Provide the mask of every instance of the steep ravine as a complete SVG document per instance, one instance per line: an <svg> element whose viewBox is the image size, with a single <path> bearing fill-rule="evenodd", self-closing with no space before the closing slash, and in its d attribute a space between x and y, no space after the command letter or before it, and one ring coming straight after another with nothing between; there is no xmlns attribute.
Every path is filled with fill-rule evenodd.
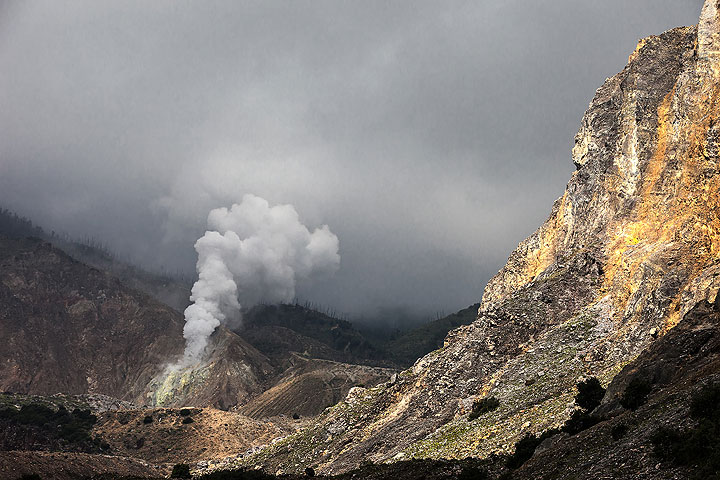
<svg viewBox="0 0 720 480"><path fill-rule="evenodd" d="M605 385L626 365L675 325L699 301L714 299L720 285L720 183L718 174L720 31L717 0L706 1L698 27L682 27L640 41L627 66L598 89L584 117L571 155L577 167L562 197L553 206L549 219L511 254L507 264L486 286L476 322L451 332L442 348L429 354L399 375L396 382L369 389L354 389L345 401L323 413L317 424L283 440L248 460L247 464L260 464L272 471L302 471L307 465L328 473L344 472L366 461L381 462L411 458L458 458L510 451L515 441L526 432L538 432L563 423L570 413L576 381L584 375L598 376ZM489 395L499 398L501 406L491 415L469 422L466 414L474 399Z"/></svg>

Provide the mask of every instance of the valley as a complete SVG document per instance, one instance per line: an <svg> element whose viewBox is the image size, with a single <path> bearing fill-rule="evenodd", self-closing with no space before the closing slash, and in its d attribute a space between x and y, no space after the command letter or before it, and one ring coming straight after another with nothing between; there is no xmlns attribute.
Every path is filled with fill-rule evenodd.
<svg viewBox="0 0 720 480"><path fill-rule="evenodd" d="M511 253L506 263L479 294L480 302L407 331L372 333L351 322L295 302L244 302L241 323L230 314L241 310L237 288L260 289L248 279L262 279L270 290L286 288L287 271L253 261L241 262L224 250L239 242L238 252L259 248L258 258L272 258L276 230L287 228L294 243L307 237L302 255L293 247L287 264L302 272L331 267L338 261L337 240L326 225L309 233L290 205L271 207L260 197L246 196L243 202L259 204L264 217L291 221L262 224L259 245L241 242L234 230L219 232L244 206L212 210L209 229L197 244L199 281L192 287L181 278L147 272L122 262L97 246L60 239L5 209L0 212L0 421L0 477L11 479L128 479L177 478L216 479L326 478L345 479L711 479L720 476L720 139L720 2L705 0L698 25L677 28L640 40L622 71L604 81L585 112L571 152L575 171L546 221ZM205 342L199 358L188 355L188 347ZM244 277L248 264L261 273ZM208 312L215 314L206 336Z"/></svg>

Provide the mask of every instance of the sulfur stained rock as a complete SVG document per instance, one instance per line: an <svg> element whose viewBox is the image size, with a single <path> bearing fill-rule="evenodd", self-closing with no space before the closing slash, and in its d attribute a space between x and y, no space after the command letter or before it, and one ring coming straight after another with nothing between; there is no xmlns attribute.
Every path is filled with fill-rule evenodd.
<svg viewBox="0 0 720 480"><path fill-rule="evenodd" d="M605 386L621 369L674 327L697 302L714 299L720 286L720 183L717 142L720 119L720 19L716 0L707 0L698 26L682 27L641 40L625 68L599 87L582 121L571 156L576 168L562 197L554 203L549 219L511 254L507 263L486 287L475 323L450 332L442 349L430 353L398 376L398 382L370 389L363 402L342 403L322 414L318 424L289 437L247 461L293 471L293 464L312 465L319 472L338 473L358 466L365 459L380 463L396 458L460 458L509 451L528 423L535 432L559 426L568 418L578 376L597 376ZM494 396L501 402L497 410L471 423L460 407L465 399ZM340 419L353 426L347 432L327 437L328 427Z"/></svg>

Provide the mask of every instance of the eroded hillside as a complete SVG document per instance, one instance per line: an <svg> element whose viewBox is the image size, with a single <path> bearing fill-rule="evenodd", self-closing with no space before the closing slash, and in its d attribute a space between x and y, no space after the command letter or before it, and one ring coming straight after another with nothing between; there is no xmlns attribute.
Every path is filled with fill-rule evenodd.
<svg viewBox="0 0 720 480"><path fill-rule="evenodd" d="M213 335L211 352L200 364L181 370L166 370L183 355L183 315L148 295L128 287L112 275L77 261L48 243L33 239L11 239L0 236L0 336L4 341L0 347L0 390L27 394L50 395L60 392L67 394L102 394L147 406L211 406L222 409L240 407L272 387L277 391L291 391L300 386L312 385L313 401L311 408L302 396L295 403L282 396L265 395L260 401L264 407L254 410L290 415L296 412L312 415L337 402L356 384L374 385L388 379L393 372L387 369L314 361L309 357L299 357L288 349L270 359L234 332L221 328ZM290 331L284 336L293 345L305 345L298 334ZM337 355L344 353L317 342L322 350ZM271 333L260 333L253 339L271 338Z"/></svg>
<svg viewBox="0 0 720 480"><path fill-rule="evenodd" d="M343 472L367 460L382 462L412 458L459 458L511 451L520 436L562 425L572 410L575 382L587 374L599 377L605 385L654 341L669 331L697 302L714 299L720 283L720 178L718 174L718 90L720 86L720 22L716 0L707 0L698 27L682 27L640 41L627 66L599 88L582 121L572 156L577 167L563 196L554 204L549 220L513 252L507 264L487 286L475 323L450 333L443 348L423 357L393 383L352 393L347 400L324 414L318 423L268 449L250 461L276 470L298 471L310 465L324 472ZM490 395L501 401L494 414L470 421L467 414L474 400Z"/></svg>

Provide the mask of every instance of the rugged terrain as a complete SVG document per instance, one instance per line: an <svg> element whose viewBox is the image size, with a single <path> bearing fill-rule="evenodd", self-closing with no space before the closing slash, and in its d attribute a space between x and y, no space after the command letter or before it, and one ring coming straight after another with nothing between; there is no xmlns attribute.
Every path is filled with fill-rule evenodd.
<svg viewBox="0 0 720 480"><path fill-rule="evenodd" d="M261 467L270 472L300 474L307 469L348 478L676 478L711 478L720 467L717 403L720 399L720 146L720 14L717 0L706 0L698 26L678 28L640 41L623 71L604 81L585 114L571 155L577 168L545 223L512 253L505 267L487 284L474 321L451 332L441 346L395 376L385 369L346 363L372 360L377 352L347 325L288 305L252 313L247 340L225 328L215 333L213 355L194 369L167 372L161 366L182 351L180 314L41 242L0 239L0 312L0 335L10 340L0 346L0 388L32 393L102 393L154 406L212 405L237 411L226 412L210 409L142 409L101 412L93 431L98 441L60 439L39 449L76 449L71 455L103 462L99 449L119 455L117 472L151 476L160 470L125 455L154 462L191 461L196 472L232 467ZM594 376L608 390L584 413L578 399L578 382ZM4 436L4 443L38 441L37 430ZM482 399L497 399L496 407L470 415ZM299 423L283 417L273 425L259 419L294 412ZM28 461L47 461L48 454L24 454ZM2 421L18 423L21 407ZM53 458L63 467L77 460ZM70 419L65 410L46 414ZM30 426L55 430L52 422ZM0 455L0 473L10 464ZM76 412L81 427L88 414ZM699 460L693 450L710 453Z"/></svg>
<svg viewBox="0 0 720 480"><path fill-rule="evenodd" d="M36 394L52 394L60 392L69 394L98 393L129 400L138 398L149 381L162 368L162 364L182 351L182 318L174 311L151 298L129 289L117 280L98 270L79 263L49 244L35 240L0 238L0 335L4 340L0 346L0 389L14 392Z"/></svg>
<svg viewBox="0 0 720 480"><path fill-rule="evenodd" d="M298 424L290 419L256 420L233 413L210 408L161 409L124 410L101 413L91 432L107 444L107 450L115 455L137 458L153 464L174 464L188 462L214 464L226 458L245 454L260 446L265 445L296 430Z"/></svg>
<svg viewBox="0 0 720 480"><path fill-rule="evenodd" d="M301 361L302 367L296 367L291 347L302 346L304 337L289 329L285 329L286 350L266 356L234 332L221 328L214 334L212 353L204 362L189 369L169 372L165 369L180 357L184 347L182 315L148 295L128 287L112 275L79 262L48 243L34 239L0 238L0 335L6 340L0 347L0 390L27 394L50 395L60 392L68 394L102 394L142 405L173 406L210 406L227 409L242 405L279 383L294 380L293 371L300 377L314 368L322 382L313 385L320 390L312 409L283 401L287 411L268 405L274 413L291 415L297 409L313 415L337 401L358 383L373 385L388 378L393 371L368 367L337 368L334 362L309 362L310 356ZM310 353L326 352L330 356L354 357L355 350L348 343L342 352L315 340L307 341L318 347ZM262 348L268 345L260 340L272 337L267 333L253 337ZM310 315L306 309L288 306L304 316ZM355 331L345 327L345 336Z"/></svg>
<svg viewBox="0 0 720 480"><path fill-rule="evenodd" d="M260 305L253 308L244 315L242 326L235 331L263 353L277 363L281 364L291 358L291 352L296 352L312 358L330 360L338 362L391 367L395 366L387 352L381 350L367 340L351 323L297 304L282 304L278 305Z"/></svg>
<svg viewBox="0 0 720 480"><path fill-rule="evenodd" d="M451 332L442 348L427 355L397 377L396 383L352 392L348 399L322 415L318 423L288 438L250 460L274 470L297 471L309 465L322 472L344 472L366 461L383 462L414 458L460 458L510 452L521 435L561 426L571 414L576 381L584 376L597 376L605 385L660 337L667 334L698 302L714 299L720 283L720 208L717 131L720 64L720 26L716 2L707 1L698 27L679 28L641 40L624 70L610 79L598 90L585 115L573 149L573 160L577 169L546 223L513 252L507 264L487 286L475 323ZM475 399L493 395L501 402L494 414L470 421L467 415Z"/></svg>

